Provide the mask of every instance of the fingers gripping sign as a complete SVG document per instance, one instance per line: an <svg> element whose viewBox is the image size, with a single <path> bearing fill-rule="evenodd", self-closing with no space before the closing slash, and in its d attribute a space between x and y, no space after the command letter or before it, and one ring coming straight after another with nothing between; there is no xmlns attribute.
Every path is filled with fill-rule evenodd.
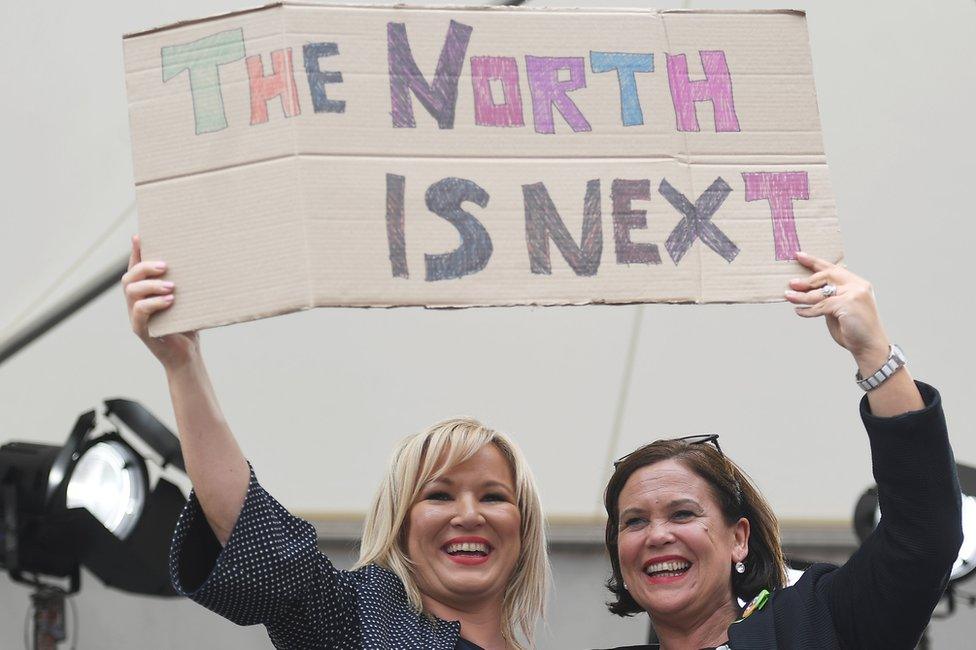
<svg viewBox="0 0 976 650"><path fill-rule="evenodd" d="M795 257L799 263L814 272L809 278L790 280L790 289L785 292L786 299L795 305L795 311L800 317L811 318L824 317L831 335L839 345L847 349L856 357L870 353L887 356L889 342L881 323L871 285L867 281L840 265L836 265L799 251Z"/></svg>
<svg viewBox="0 0 976 650"><path fill-rule="evenodd" d="M148 328L149 319L154 314L169 308L174 302L175 284L163 278L168 268L164 261L142 261L139 235L132 237L132 248L127 272L123 275L121 282L127 305L130 323L133 331L165 366L169 367L183 362L197 346L197 336L195 332L169 335L164 337L156 338L149 335Z"/></svg>

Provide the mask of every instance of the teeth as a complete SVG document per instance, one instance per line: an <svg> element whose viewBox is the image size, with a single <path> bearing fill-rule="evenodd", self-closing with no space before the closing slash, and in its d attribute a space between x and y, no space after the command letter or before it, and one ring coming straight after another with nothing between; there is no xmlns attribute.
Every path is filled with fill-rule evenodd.
<svg viewBox="0 0 976 650"><path fill-rule="evenodd" d="M661 572L669 572L682 571L690 568L691 564L685 561L666 561L648 565L645 570L646 574L651 574Z"/></svg>
<svg viewBox="0 0 976 650"><path fill-rule="evenodd" d="M486 554L490 551L488 545L484 543L470 542L461 543L450 544L446 547L447 553L453 553L461 551L470 552L481 552Z"/></svg>

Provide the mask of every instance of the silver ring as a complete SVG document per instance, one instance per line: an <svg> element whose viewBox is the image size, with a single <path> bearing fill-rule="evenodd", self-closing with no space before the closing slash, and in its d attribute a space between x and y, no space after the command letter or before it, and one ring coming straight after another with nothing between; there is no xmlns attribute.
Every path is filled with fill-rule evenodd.
<svg viewBox="0 0 976 650"><path fill-rule="evenodd" d="M823 286L820 290L824 298L828 298L835 295L837 291L837 287L835 285L828 283Z"/></svg>

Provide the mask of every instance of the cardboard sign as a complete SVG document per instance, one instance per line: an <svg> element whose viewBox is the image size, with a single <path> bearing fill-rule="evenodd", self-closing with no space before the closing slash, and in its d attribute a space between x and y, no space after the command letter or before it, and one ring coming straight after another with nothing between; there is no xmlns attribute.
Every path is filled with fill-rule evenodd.
<svg viewBox="0 0 976 650"><path fill-rule="evenodd" d="M153 335L230 323L320 306L464 306L654 302L753 302L779 300L788 278L802 271L791 259L799 248L836 262L842 258L838 221L826 167L804 13L793 11L547 10L494 8L345 7L283 3L130 35L124 41L137 199L145 259L165 259L177 288L177 304L152 322Z"/></svg>

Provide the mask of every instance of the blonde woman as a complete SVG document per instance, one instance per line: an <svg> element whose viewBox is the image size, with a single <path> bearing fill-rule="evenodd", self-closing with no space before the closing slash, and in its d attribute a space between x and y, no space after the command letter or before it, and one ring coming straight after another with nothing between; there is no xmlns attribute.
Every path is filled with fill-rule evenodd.
<svg viewBox="0 0 976 650"><path fill-rule="evenodd" d="M142 260L136 236L128 271L122 279L132 328L163 365L166 372L187 470L195 490L178 523L171 552L171 574L177 591L240 625L264 624L274 645L280 648L413 648L455 650L511 650L531 646L535 622L542 614L550 576L541 506L533 479L520 450L505 436L469 419L447 420L399 443L366 521L358 564L352 571L337 570L319 550L311 524L291 515L260 486L221 413L202 358L196 332L154 338L148 335L148 317L174 304L174 285L164 280L166 264Z"/></svg>

